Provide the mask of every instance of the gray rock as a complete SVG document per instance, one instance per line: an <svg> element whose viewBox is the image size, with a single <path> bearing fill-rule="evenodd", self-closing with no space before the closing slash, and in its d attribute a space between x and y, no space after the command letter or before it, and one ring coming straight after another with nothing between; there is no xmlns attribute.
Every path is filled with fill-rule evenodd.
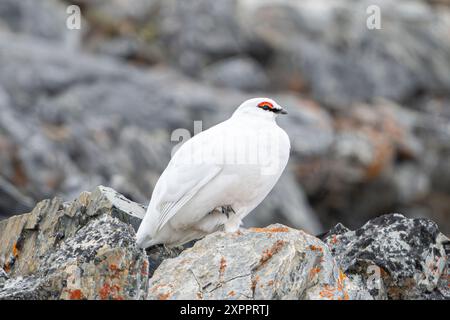
<svg viewBox="0 0 450 320"><path fill-rule="evenodd" d="M66 26L66 20L69 15L65 13L67 7L60 2L55 0L47 0L38 2L31 0L16 1L12 0L3 0L0 4L0 30L4 28L15 33L41 38L56 42L68 47L77 47L81 39L82 30L69 30ZM82 27L84 26L82 21Z"/></svg>
<svg viewBox="0 0 450 320"><path fill-rule="evenodd" d="M257 52L259 47L244 31L240 26L239 18L239 1L235 0L219 2L213 2L205 0L197 0L188 2L172 0L162 2L161 14L159 23L160 39L167 48L172 62L188 74L198 75L202 67L219 58L229 57L243 52L252 47Z"/></svg>
<svg viewBox="0 0 450 320"><path fill-rule="evenodd" d="M294 152L293 157L299 157L294 159L299 163L308 158L324 156L329 153L335 138L335 131L333 127L333 120L330 114L324 109L310 100L294 98L293 96L285 96L276 96L277 101L288 110L288 115L285 117L280 117L277 121L280 125L288 131L289 136L291 143L291 147Z"/></svg>
<svg viewBox="0 0 450 320"><path fill-rule="evenodd" d="M408 102L419 92L435 93L447 92L450 86L447 75L450 69L450 43L444 41L449 24L449 11L434 7L419 0L398 2L391 0L366 1L343 0L331 3L316 0L302 1L261 2L244 0L227 1L223 3L200 0L192 1L188 4L180 0L158 1L159 12L153 19L151 43L159 43L162 58L191 76L199 77L204 73L209 80L228 86L237 84L236 80L226 81L222 79L235 79L236 72L231 72L242 58L250 56L260 64L268 75L270 87L282 89L288 88L309 93L318 101L331 107L345 107L353 103L371 101L379 96L402 102ZM372 4L381 8L381 30L370 30L366 25L367 15L366 10ZM234 64L222 61L231 58ZM111 11L121 11L112 6ZM142 13L152 11L143 8Z"/></svg>
<svg viewBox="0 0 450 320"><path fill-rule="evenodd" d="M112 38L114 39L97 40L93 46L92 50L100 54L106 55L125 60L142 59L145 61L152 61L154 58L151 52L147 52L148 50L145 44L131 37L123 36L124 37Z"/></svg>
<svg viewBox="0 0 450 320"><path fill-rule="evenodd" d="M293 82L303 82L317 100L332 107L345 107L355 102L367 101L377 97L383 97L398 101L406 101L419 90L430 92L449 91L450 81L448 75L450 71L450 42L441 40L446 38L445 34L450 22L448 11L429 6L422 1L405 1L401 2L388 0L371 1L360 1L346 0L333 2L312 0L298 2L286 1L275 3L248 1L242 1L242 5L240 19L255 37L271 47L274 74L270 77L275 79L283 88ZM381 10L381 30L371 30L366 27L366 9L371 5L378 5Z"/></svg>
<svg viewBox="0 0 450 320"><path fill-rule="evenodd" d="M375 105L358 104L338 113L332 121L333 130L328 139L332 142L328 144L323 143L324 148L311 157L303 156L296 164L298 177L312 206L327 229L340 221L352 228L358 227L381 212L403 209L410 216L426 203L427 211L421 216L427 216L438 222L444 232L448 231L447 224L444 220L447 214L442 209L445 205L438 205L439 201L433 196L434 192L447 190L436 186L445 184L446 178L445 169L441 166L441 184L435 182L433 173L437 170L438 159L445 158L447 148L441 133L431 133L433 125L425 122L427 115L421 111L411 110L381 99ZM316 126L322 128L321 122L317 121ZM416 134L427 130L427 134ZM319 130L323 133L332 131Z"/></svg>
<svg viewBox="0 0 450 320"><path fill-rule="evenodd" d="M142 299L147 288L149 262L144 250L138 248L135 242L135 232L129 223L137 223L144 210L140 205L131 202L109 188L99 187L92 193L84 192L72 203L63 203L61 199L45 200L36 205L31 213L13 217L0 222L0 259L2 283L0 287L0 299Z"/></svg>
<svg viewBox="0 0 450 320"><path fill-rule="evenodd" d="M76 235L65 241L53 252L43 258L38 270L27 276L7 280L0 290L0 299L131 299L141 299L146 289L147 283L147 259L144 253L136 247L133 233L127 225L112 217L105 215L100 218L92 221L77 231Z"/></svg>
<svg viewBox="0 0 450 320"><path fill-rule="evenodd" d="M341 225L337 226L322 237L330 249L338 264L347 276L360 286L367 288L374 299L450 299L448 292L448 265L449 257L448 252L449 239L439 232L437 225L432 221L425 219L409 219L399 214L392 214L378 217L368 222L362 227L354 231L350 231Z"/></svg>
<svg viewBox="0 0 450 320"><path fill-rule="evenodd" d="M100 18L104 20L107 20L111 23L120 23L129 20L136 22L143 22L151 16L152 12L157 9L159 0L135 0L131 2L126 2L119 0L111 0L107 1L103 0L78 0L78 2L83 4L84 7L89 9L89 14Z"/></svg>
<svg viewBox="0 0 450 320"><path fill-rule="evenodd" d="M257 64L254 60L247 58L229 58L215 63L205 68L202 74L202 78L215 86L222 87L232 88L244 91L250 91L263 90L267 88L269 83L269 80L263 68Z"/></svg>
<svg viewBox="0 0 450 320"><path fill-rule="evenodd" d="M82 5L84 15L89 25L85 28L89 31L83 39L85 47L98 54L107 55L127 61L136 62L140 64L151 65L163 61L165 52L162 49L156 42L159 31L157 23L162 0L145 0L125 1L115 0L111 1L97 0L79 0L78 3Z"/></svg>
<svg viewBox="0 0 450 320"><path fill-rule="evenodd" d="M415 166L410 164L399 165L394 174L394 182L399 193L399 201L402 203L412 203L426 196L430 191L430 181L429 177L419 166Z"/></svg>
<svg viewBox="0 0 450 320"><path fill-rule="evenodd" d="M4 285L5 281L9 278L7 274L3 269L3 268L0 267L0 288Z"/></svg>
<svg viewBox="0 0 450 320"><path fill-rule="evenodd" d="M129 200L114 190L103 186L98 186L91 195L92 200L90 201L94 204L89 204L86 213L88 215L95 215L105 213L117 218L121 221L131 225L136 232L146 212L146 207Z"/></svg>
<svg viewBox="0 0 450 320"><path fill-rule="evenodd" d="M165 260L156 271L150 281L148 299L297 299L355 299L369 297L368 293L355 287L339 269L326 246L316 238L300 231L277 224L262 228L247 229L231 234L219 232L210 235L199 241L191 248L186 250L174 259Z"/></svg>

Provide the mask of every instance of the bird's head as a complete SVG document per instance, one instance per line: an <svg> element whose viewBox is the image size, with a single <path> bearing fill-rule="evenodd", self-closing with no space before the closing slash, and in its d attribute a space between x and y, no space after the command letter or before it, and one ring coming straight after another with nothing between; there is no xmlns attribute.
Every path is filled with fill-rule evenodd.
<svg viewBox="0 0 450 320"><path fill-rule="evenodd" d="M245 101L240 105L234 113L233 116L248 115L246 116L260 117L268 119L274 119L280 114L288 114L278 103L271 99L267 98L254 98Z"/></svg>

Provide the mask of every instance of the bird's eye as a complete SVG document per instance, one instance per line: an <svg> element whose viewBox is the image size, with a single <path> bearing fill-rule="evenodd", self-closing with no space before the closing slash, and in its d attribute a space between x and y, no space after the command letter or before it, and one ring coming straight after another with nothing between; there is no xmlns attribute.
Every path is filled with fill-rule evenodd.
<svg viewBox="0 0 450 320"><path fill-rule="evenodd" d="M273 109L273 104L267 101L265 101L260 103L259 102L258 107L263 109L264 110L269 110Z"/></svg>

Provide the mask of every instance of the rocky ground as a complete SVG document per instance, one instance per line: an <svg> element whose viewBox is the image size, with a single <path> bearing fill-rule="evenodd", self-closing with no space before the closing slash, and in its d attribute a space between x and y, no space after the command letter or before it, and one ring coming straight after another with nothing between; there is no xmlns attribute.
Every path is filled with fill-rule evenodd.
<svg viewBox="0 0 450 320"><path fill-rule="evenodd" d="M101 184L110 186L137 202L147 203L156 180L170 158L171 149L180 141L171 134L177 127L193 131L193 120L202 120L204 129L227 118L238 104L247 98L261 95L274 97L289 110L289 115L278 122L290 134L292 153L288 169L271 194L246 221L246 226L263 226L277 222L316 233L323 232L340 221L353 229L383 213L404 212L410 217L428 217L437 222L445 233L450 233L450 38L450 9L448 1L393 0L285 1L264 2L248 0L216 1L202 0L72 1L81 6L83 17L81 30L68 30L65 26L67 1L2 0L0 6L0 218L31 210L37 201L58 196L70 199ZM373 4L379 5L382 11L382 30L366 29L366 7Z"/></svg>
<svg viewBox="0 0 450 320"><path fill-rule="evenodd" d="M352 231L340 224L326 233L316 237L301 230L294 229L281 224L275 224L262 228L243 229L235 233L216 232L198 241L190 248L177 248L168 250L162 246L150 248L146 251L137 247L135 241L135 231L145 211L143 206L133 202L112 189L100 186L91 192L83 192L72 202L64 202L58 198L42 201L29 213L0 221L0 299L278 299L450 299L450 240L440 232L433 221L425 219L409 219L400 214L383 215L366 223L362 228Z"/></svg>

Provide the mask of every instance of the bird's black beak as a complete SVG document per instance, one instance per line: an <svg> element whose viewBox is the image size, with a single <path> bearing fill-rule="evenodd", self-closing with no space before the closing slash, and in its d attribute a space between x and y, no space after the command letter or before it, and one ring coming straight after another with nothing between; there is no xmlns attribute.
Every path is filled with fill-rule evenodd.
<svg viewBox="0 0 450 320"><path fill-rule="evenodd" d="M286 114L288 113L285 109L281 108L277 109L279 108L275 109L276 108L269 110L277 114Z"/></svg>

